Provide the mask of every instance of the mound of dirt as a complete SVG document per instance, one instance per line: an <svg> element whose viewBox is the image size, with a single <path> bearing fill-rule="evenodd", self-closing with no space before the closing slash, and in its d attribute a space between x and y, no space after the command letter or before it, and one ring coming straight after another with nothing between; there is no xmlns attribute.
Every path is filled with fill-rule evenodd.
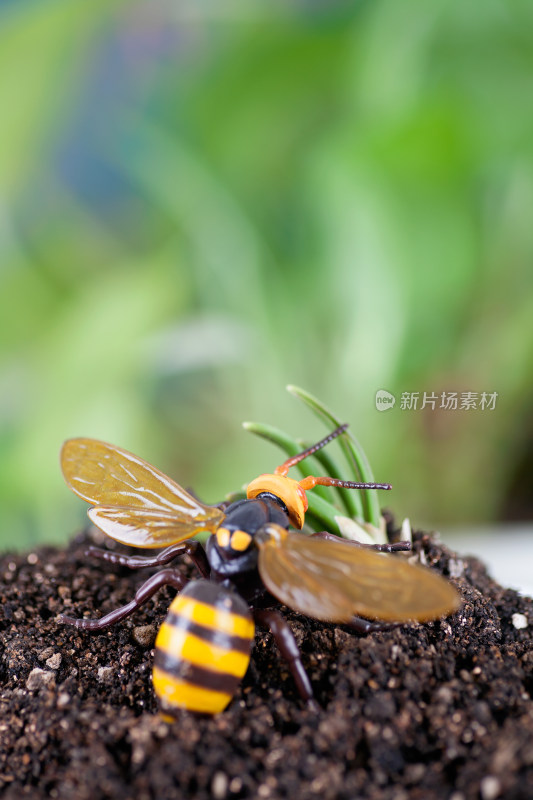
<svg viewBox="0 0 533 800"><path fill-rule="evenodd" d="M318 714L305 708L269 633L258 630L250 668L233 703L214 719L185 714L171 726L159 719L151 683L152 647L173 593L166 588L131 617L100 634L89 634L57 623L56 614L97 616L127 602L149 573L108 566L85 557L84 550L97 534L86 532L64 550L48 548L0 558L0 624L2 647L0 671L0 787L4 800L31 798L146 800L182 798L344 799L395 800L533 798L533 601L495 584L477 559L457 557L427 534L414 533L414 550L422 560L453 579L463 596L463 608L453 616L435 623L410 625L364 636L284 610L298 642L320 706Z"/></svg>

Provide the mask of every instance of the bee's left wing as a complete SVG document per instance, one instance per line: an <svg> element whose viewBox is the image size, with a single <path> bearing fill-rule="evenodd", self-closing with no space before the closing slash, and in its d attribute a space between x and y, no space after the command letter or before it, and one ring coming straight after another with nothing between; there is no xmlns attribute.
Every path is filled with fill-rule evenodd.
<svg viewBox="0 0 533 800"><path fill-rule="evenodd" d="M377 553L351 543L333 542L288 531L274 524L267 524L254 537L259 549L258 566L261 578L267 589L279 600L294 610L320 620L336 622L349 622L354 615L387 621L404 622L412 620L427 621L451 613L460 607L460 598L454 587L445 579L428 568L411 564L395 556Z"/></svg>
<svg viewBox="0 0 533 800"><path fill-rule="evenodd" d="M202 530L214 532L226 515L217 507L204 505L167 476L147 462L125 450L101 441L87 438L76 438L64 443L61 453L61 465L64 477L69 487L80 497L95 506L88 513L91 520L110 537L124 544L145 548L160 548L186 540Z"/></svg>

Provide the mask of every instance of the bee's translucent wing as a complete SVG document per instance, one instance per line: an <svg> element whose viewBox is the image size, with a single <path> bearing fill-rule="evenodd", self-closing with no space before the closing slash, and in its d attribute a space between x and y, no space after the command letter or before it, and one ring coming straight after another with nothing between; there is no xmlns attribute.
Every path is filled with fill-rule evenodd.
<svg viewBox="0 0 533 800"><path fill-rule="evenodd" d="M314 618L327 621L347 622L355 615L387 621L405 622L411 620L426 621L451 613L460 607L460 598L453 586L444 578L427 568L411 564L396 556L380 554L350 543L328 541L288 531L274 524L265 525L254 537L260 550L258 564L261 578L268 590L278 599L291 608Z"/></svg>
<svg viewBox="0 0 533 800"><path fill-rule="evenodd" d="M141 547L162 547L182 541L202 530L215 531L225 516L220 509L202 504L171 479L142 459L118 447L94 439L79 438L66 441L61 451L61 466L66 483L79 497L96 506L88 512L91 520L112 538L125 544Z"/></svg>

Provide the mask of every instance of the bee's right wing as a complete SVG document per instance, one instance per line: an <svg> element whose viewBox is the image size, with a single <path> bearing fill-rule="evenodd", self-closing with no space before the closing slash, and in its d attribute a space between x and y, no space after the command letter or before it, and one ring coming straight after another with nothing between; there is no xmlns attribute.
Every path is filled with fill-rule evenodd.
<svg viewBox="0 0 533 800"><path fill-rule="evenodd" d="M286 530L275 524L267 524L256 533L254 538L259 549L258 569L262 580L268 590L279 600L294 610L320 620L336 622L349 622L354 615L373 619L402 622L413 620L428 621L457 610L460 606L460 597L452 584L431 569L410 563L396 556L377 553L350 542L333 542Z"/></svg>
<svg viewBox="0 0 533 800"><path fill-rule="evenodd" d="M90 518L101 530L112 538L124 544L146 548L160 548L183 541L204 530L215 532L226 515L219 508L202 504L171 479L142 459L122 449L98 440L86 438L77 438L66 441L62 447L60 460L64 477L69 488L80 497L95 506L88 512Z"/></svg>

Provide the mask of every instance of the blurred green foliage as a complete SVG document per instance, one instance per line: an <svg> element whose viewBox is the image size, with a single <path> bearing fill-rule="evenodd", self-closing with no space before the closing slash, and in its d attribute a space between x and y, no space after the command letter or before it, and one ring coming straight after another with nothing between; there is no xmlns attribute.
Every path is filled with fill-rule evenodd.
<svg viewBox="0 0 533 800"><path fill-rule="evenodd" d="M0 8L0 542L8 548L68 537L86 510L63 486L56 459L62 439L74 435L95 435L137 452L212 503L278 462L278 453L240 430L241 419L262 419L310 441L323 435L322 428L282 391L288 381L309 388L348 421L370 457L376 479L394 483L390 506L419 525L500 517L532 446L533 342L533 103L533 6L524 0L470 4L420 0L357 2L174 2L18 0ZM394 392L499 392L494 411L378 410L373 399L378 388Z"/></svg>

